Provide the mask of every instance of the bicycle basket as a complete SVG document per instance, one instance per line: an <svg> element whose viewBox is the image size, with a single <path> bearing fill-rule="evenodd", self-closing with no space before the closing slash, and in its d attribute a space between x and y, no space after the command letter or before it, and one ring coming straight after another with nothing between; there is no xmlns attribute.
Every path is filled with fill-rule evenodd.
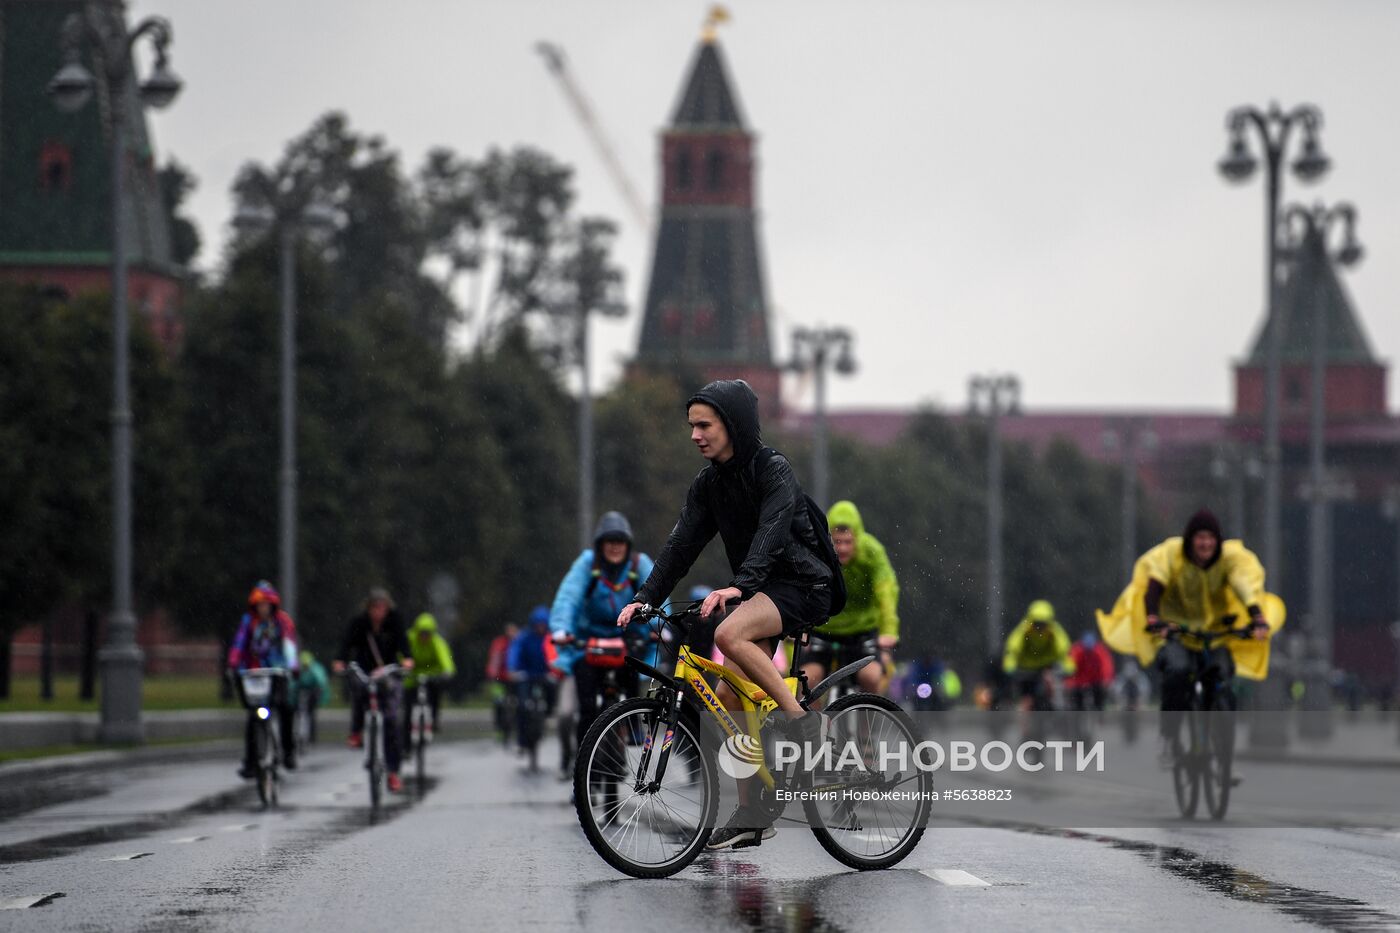
<svg viewBox="0 0 1400 933"><path fill-rule="evenodd" d="M243 698L246 706L250 708L255 708L270 705L274 684L274 678L266 674L250 674L245 672L240 674Z"/></svg>
<svg viewBox="0 0 1400 933"><path fill-rule="evenodd" d="M626 645L623 638L595 638L588 639L585 649L585 660L591 666L609 668L615 668L624 666L627 654Z"/></svg>

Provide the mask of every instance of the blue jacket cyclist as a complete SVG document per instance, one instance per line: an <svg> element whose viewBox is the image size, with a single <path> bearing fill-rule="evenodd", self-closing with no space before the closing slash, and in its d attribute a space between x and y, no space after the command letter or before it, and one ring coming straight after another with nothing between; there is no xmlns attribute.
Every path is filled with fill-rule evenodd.
<svg viewBox="0 0 1400 933"><path fill-rule="evenodd" d="M595 529L593 548L584 550L574 562L558 588L550 614L549 625L557 642L562 640L555 666L560 672L574 675L578 698L577 737L581 740L599 712L599 688L604 669L588 664L584 652L588 638L617 638L621 635L615 622L622 609L634 600L640 587L651 573L654 561L646 554L635 550L631 525L624 514L612 510L602 515ZM626 666L614 669L628 695L637 695L637 672ZM627 639L648 638L650 633L644 624L627 628ZM655 650L648 648L641 660L654 664Z"/></svg>

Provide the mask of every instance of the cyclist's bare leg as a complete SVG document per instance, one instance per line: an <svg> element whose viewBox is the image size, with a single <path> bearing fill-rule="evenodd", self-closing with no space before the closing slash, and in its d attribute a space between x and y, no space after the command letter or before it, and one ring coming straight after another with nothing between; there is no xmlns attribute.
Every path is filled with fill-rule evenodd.
<svg viewBox="0 0 1400 933"><path fill-rule="evenodd" d="M857 684L863 691L877 694L881 693L885 680L881 663L877 661L867 665L857 672L856 677Z"/></svg>
<svg viewBox="0 0 1400 933"><path fill-rule="evenodd" d="M716 689L716 697L724 708L732 712L743 712L743 705L737 695L725 680L719 680ZM751 788L756 778L751 777L736 779L739 804L747 805L750 799ZM724 667L742 677L748 678L739 666L726 653ZM769 639L761 643L771 648L773 640ZM742 719L740 723L742 728Z"/></svg>
<svg viewBox="0 0 1400 933"><path fill-rule="evenodd" d="M715 633L715 643L726 656L726 664L732 659L744 676L774 699L782 711L792 716L801 716L804 711L793 694L786 687L782 675L773 663L771 650L766 652L758 643L770 644L769 640L782 635L782 621L776 606L765 594L759 593L743 603L720 624Z"/></svg>

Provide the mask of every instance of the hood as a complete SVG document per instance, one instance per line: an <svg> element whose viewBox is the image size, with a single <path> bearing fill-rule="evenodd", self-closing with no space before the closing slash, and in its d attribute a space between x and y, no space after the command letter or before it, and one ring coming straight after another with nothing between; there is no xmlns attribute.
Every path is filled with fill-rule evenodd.
<svg viewBox="0 0 1400 933"><path fill-rule="evenodd" d="M275 609L280 609L281 605L279 592L269 582L264 580L257 583L250 593L247 601L250 608L259 602L265 601L270 603Z"/></svg>
<svg viewBox="0 0 1400 933"><path fill-rule="evenodd" d="M1032 622L1055 622L1055 612L1053 606L1048 600L1033 600L1028 609L1025 620Z"/></svg>
<svg viewBox="0 0 1400 933"><path fill-rule="evenodd" d="M829 529L835 530L838 526L850 529L858 540L865 531L860 513L854 504L846 499L833 504L827 513Z"/></svg>
<svg viewBox="0 0 1400 933"><path fill-rule="evenodd" d="M548 625L550 618L550 610L549 606L539 605L532 609L528 619L531 626L543 626Z"/></svg>
<svg viewBox="0 0 1400 933"><path fill-rule="evenodd" d="M595 528L593 536L594 547L596 551L603 537L613 537L621 535L626 538L629 548L633 542L633 535L630 523L623 513L616 511L608 511L601 516Z"/></svg>
<svg viewBox="0 0 1400 933"><path fill-rule="evenodd" d="M686 408L697 402L705 403L717 411L727 430L734 447L734 455L727 465L736 467L746 465L762 446L756 394L745 380L718 380L710 383L689 398L686 403Z"/></svg>
<svg viewBox="0 0 1400 933"><path fill-rule="evenodd" d="M1215 535L1217 543L1215 552L1211 559L1207 562L1206 567L1212 566L1220 557L1224 538L1219 520L1209 509L1202 508L1190 518L1183 533L1183 551L1188 561L1192 559L1192 540L1195 534L1200 531L1210 531Z"/></svg>
<svg viewBox="0 0 1400 933"><path fill-rule="evenodd" d="M412 633L416 635L420 633L437 633L437 623L435 617L429 613L421 613L415 620L412 627Z"/></svg>

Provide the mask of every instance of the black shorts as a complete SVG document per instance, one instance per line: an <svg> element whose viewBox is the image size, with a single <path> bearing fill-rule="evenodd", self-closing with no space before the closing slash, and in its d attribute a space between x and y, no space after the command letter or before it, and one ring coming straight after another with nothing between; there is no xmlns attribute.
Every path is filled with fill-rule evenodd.
<svg viewBox="0 0 1400 933"><path fill-rule="evenodd" d="M778 609L782 625L782 637L794 637L809 628L827 622L830 603L829 585L801 586L772 580L760 588L759 592L767 596Z"/></svg>
<svg viewBox="0 0 1400 933"><path fill-rule="evenodd" d="M822 635L814 632L810 635L804 662L818 663L824 667L837 668L872 655L879 657L878 640L878 630L838 636Z"/></svg>

